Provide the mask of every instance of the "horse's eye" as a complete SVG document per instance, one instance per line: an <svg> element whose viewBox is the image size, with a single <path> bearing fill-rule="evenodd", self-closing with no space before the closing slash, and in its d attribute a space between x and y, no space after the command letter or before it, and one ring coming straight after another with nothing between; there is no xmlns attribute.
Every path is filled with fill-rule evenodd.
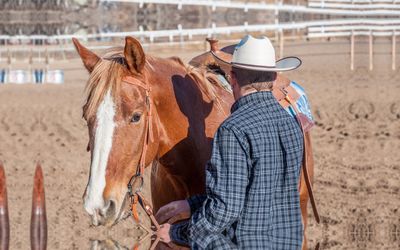
<svg viewBox="0 0 400 250"><path fill-rule="evenodd" d="M139 122L141 117L141 114L139 113L134 113L131 119L131 122L134 123Z"/></svg>

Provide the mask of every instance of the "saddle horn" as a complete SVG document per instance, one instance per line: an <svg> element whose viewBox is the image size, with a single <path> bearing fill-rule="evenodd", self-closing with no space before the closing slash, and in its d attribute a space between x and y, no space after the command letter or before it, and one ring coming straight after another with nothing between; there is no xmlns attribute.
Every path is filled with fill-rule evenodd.
<svg viewBox="0 0 400 250"><path fill-rule="evenodd" d="M220 42L216 39L210 38L206 38L206 40L209 44L210 46L210 50L214 52L215 52L219 50L218 42Z"/></svg>

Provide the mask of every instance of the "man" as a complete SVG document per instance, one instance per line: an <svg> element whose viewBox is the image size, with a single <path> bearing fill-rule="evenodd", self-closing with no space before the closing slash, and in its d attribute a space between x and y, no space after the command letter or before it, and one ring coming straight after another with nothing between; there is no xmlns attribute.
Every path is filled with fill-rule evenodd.
<svg viewBox="0 0 400 250"><path fill-rule="evenodd" d="M200 248L210 248L209 235L224 234L241 249L301 249L303 234L298 188L298 184L303 154L303 136L298 123L275 99L271 91L278 72L296 69L301 65L300 59L293 57L285 58L275 62L275 51L268 38L256 39L247 35L236 47L231 62L227 61L213 53L219 63L230 67L230 82L236 102L232 105L231 114L219 127L214 138L212 155L206 169L206 194L191 197L186 200L172 202L161 208L157 214L158 221L163 222L179 214L190 214L190 220L173 225L164 224L158 233L164 242L174 241L181 244L187 244L195 240Z"/></svg>

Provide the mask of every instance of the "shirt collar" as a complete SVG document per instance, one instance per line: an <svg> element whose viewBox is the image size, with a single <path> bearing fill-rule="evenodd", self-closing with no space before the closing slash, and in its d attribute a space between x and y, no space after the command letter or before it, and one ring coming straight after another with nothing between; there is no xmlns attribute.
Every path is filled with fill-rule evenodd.
<svg viewBox="0 0 400 250"><path fill-rule="evenodd" d="M241 107L251 105L256 105L262 102L266 105L272 104L275 100L275 98L272 93L272 91L258 91L260 92L256 92L245 95L240 98L232 105L231 109L231 113L235 112L235 111Z"/></svg>

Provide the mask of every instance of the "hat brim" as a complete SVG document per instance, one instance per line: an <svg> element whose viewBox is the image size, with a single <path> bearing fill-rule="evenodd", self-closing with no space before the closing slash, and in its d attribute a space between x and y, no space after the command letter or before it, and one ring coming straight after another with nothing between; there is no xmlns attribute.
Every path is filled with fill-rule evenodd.
<svg viewBox="0 0 400 250"><path fill-rule="evenodd" d="M294 70L301 66L302 62L298 57L287 57L277 60L275 67L262 66L236 63L232 63L232 54L226 52L222 51L211 51L211 53L214 57L219 65L223 68L227 69L231 69L233 67L239 68L256 71L277 72L281 72Z"/></svg>

